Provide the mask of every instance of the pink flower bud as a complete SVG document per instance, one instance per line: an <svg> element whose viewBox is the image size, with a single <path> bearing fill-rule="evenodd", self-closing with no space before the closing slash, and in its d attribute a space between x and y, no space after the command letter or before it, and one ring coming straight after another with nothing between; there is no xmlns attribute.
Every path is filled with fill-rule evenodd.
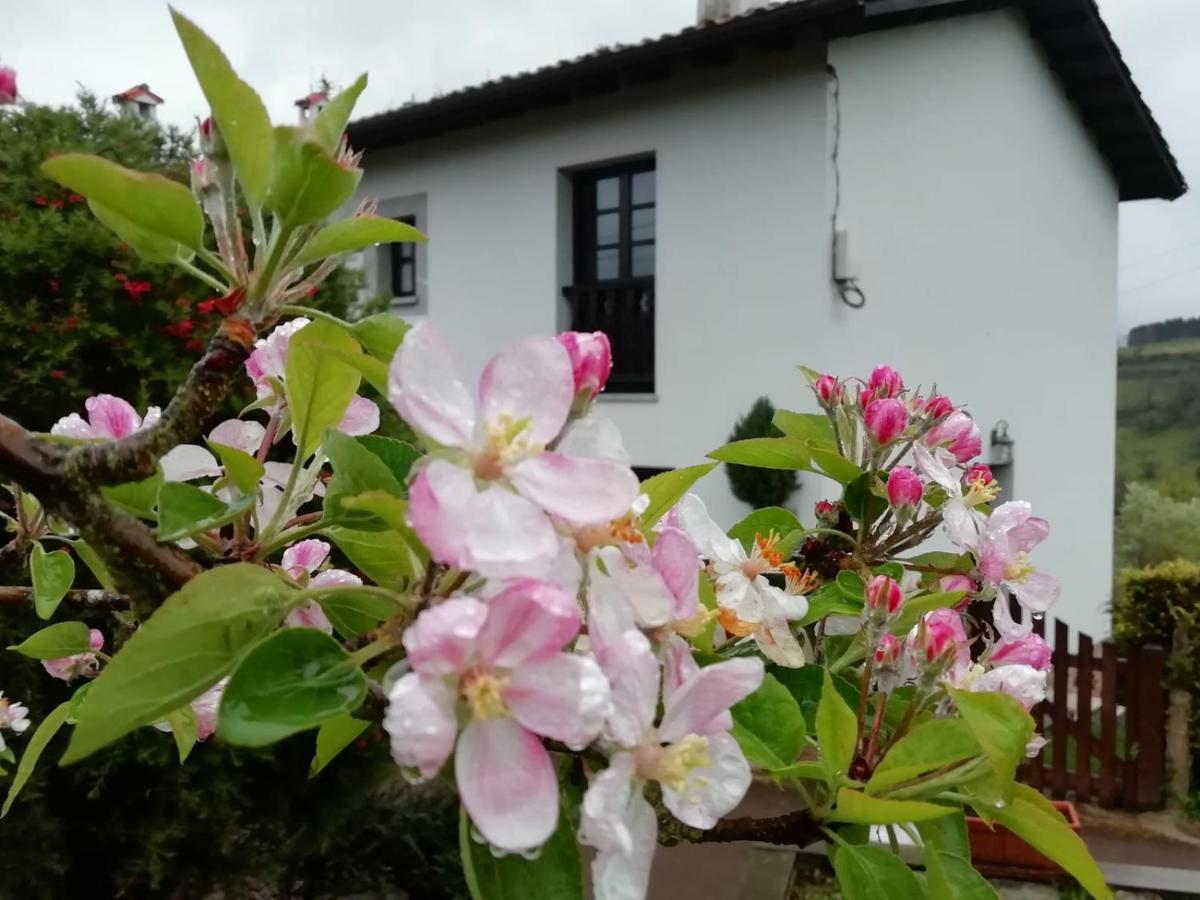
<svg viewBox="0 0 1200 900"><path fill-rule="evenodd" d="M943 576L939 581L939 590L945 593L963 591L967 594L955 607L955 609L965 609L971 601L973 593L979 589L976 583L968 576L961 574Z"/></svg>
<svg viewBox="0 0 1200 900"><path fill-rule="evenodd" d="M943 418L953 412L954 408L952 403L946 395L934 394L927 398L922 405L922 413L931 420L937 420Z"/></svg>
<svg viewBox="0 0 1200 900"><path fill-rule="evenodd" d="M827 374L821 374L814 384L814 389L821 404L825 406L831 406L841 401L843 393L843 386L834 376Z"/></svg>
<svg viewBox="0 0 1200 900"><path fill-rule="evenodd" d="M1030 634L1017 640L1003 641L997 645L990 657L990 661L993 666L1014 665L1026 665L1043 672L1047 669L1051 661L1052 651L1043 638L1035 634Z"/></svg>
<svg viewBox="0 0 1200 900"><path fill-rule="evenodd" d="M17 78L15 70L10 67L0 66L0 105L14 104L18 95L17 84Z"/></svg>
<svg viewBox="0 0 1200 900"><path fill-rule="evenodd" d="M206 118L199 123L199 141L201 152L210 159L219 160L228 159L228 152L216 123L210 118Z"/></svg>
<svg viewBox="0 0 1200 900"><path fill-rule="evenodd" d="M982 449L982 440L979 429L972 419L965 413L959 411L952 414L944 421L929 430L923 440L929 448L944 447L955 457L957 462L964 463L979 455Z"/></svg>
<svg viewBox="0 0 1200 900"><path fill-rule="evenodd" d="M944 608L928 613L923 620L923 628L918 630L923 634L922 649L926 662L930 664L950 660L957 666L966 666L970 664L970 657L967 638L960 614L954 610Z"/></svg>
<svg viewBox="0 0 1200 900"><path fill-rule="evenodd" d="M904 390L904 385L900 374L890 366L884 365L879 365L872 370L867 383L867 394L865 401L891 398L895 397Z"/></svg>
<svg viewBox="0 0 1200 900"><path fill-rule="evenodd" d="M912 468L899 465L890 472L887 482L887 492L889 501L894 508L914 508L921 503L923 495L923 485L920 478Z"/></svg>
<svg viewBox="0 0 1200 900"><path fill-rule="evenodd" d="M582 395L589 400L603 390L612 368L611 346L606 334L598 331L593 333L571 332L562 332L557 339L567 352L571 362L574 379L576 396Z"/></svg>
<svg viewBox="0 0 1200 900"><path fill-rule="evenodd" d="M899 584L889 576L883 575L877 575L868 583L866 599L867 606L874 610L886 610L888 615L894 614L899 608L904 600Z"/></svg>
<svg viewBox="0 0 1200 900"><path fill-rule="evenodd" d="M840 506L838 502L827 500L819 500L815 505L815 517L822 523L828 525L836 523L840 517Z"/></svg>
<svg viewBox="0 0 1200 900"><path fill-rule="evenodd" d="M878 399L869 403L864 412L864 422L874 442L879 446L884 446L893 442L902 434L908 424L908 414L904 404L899 399Z"/></svg>
<svg viewBox="0 0 1200 900"><path fill-rule="evenodd" d="M877 668L896 668L899 664L902 652L902 644L892 633L885 633L875 651L875 663Z"/></svg>
<svg viewBox="0 0 1200 900"><path fill-rule="evenodd" d="M210 171L211 166L208 160L204 158L191 160L190 167L190 178L192 191L199 197L213 182Z"/></svg>

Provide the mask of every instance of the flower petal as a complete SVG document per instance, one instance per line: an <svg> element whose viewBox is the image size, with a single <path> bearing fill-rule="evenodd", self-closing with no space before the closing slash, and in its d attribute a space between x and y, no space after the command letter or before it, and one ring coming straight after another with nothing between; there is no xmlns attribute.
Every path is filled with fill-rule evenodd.
<svg viewBox="0 0 1200 900"><path fill-rule="evenodd" d="M372 401L364 397L355 395L351 400L343 418L338 426L338 430L350 436L357 436L371 434L380 426L380 412L378 406Z"/></svg>
<svg viewBox="0 0 1200 900"><path fill-rule="evenodd" d="M332 626L320 605L317 601L309 601L308 603L289 612L285 619L285 624L289 627L304 627L318 629L328 634L332 632Z"/></svg>
<svg viewBox="0 0 1200 900"><path fill-rule="evenodd" d="M306 574L313 574L329 557L331 550L330 544L320 539L311 538L299 542L286 549L281 560L281 566L294 578Z"/></svg>
<svg viewBox="0 0 1200 900"><path fill-rule="evenodd" d="M549 755L537 737L509 718L473 719L460 736L455 758L455 774L460 795L473 824L488 842L499 849L514 852L534 849L542 845L554 831L558 818L558 785Z"/></svg>
<svg viewBox="0 0 1200 900"><path fill-rule="evenodd" d="M364 583L358 575L341 569L328 569L314 576L310 582L310 587L360 586Z"/></svg>
<svg viewBox="0 0 1200 900"><path fill-rule="evenodd" d="M215 457L206 449L197 445L183 444L174 447L159 459L165 481L181 482L208 477L219 477L224 473Z"/></svg>
<svg viewBox="0 0 1200 900"><path fill-rule="evenodd" d="M673 693L665 708L659 731L662 741L674 742L691 733L703 734L713 719L756 690L762 683L764 672L762 661L754 658L739 658L705 667L690 678Z"/></svg>
<svg viewBox="0 0 1200 900"><path fill-rule="evenodd" d="M1009 583L1008 587L1014 592L1022 605L1035 612L1044 612L1058 601L1061 590L1058 580L1053 576L1040 572L1032 572L1020 583L1015 584Z"/></svg>
<svg viewBox="0 0 1200 900"><path fill-rule="evenodd" d="M947 491L948 495L953 496L961 494L961 485L958 479L952 474L947 466L924 447L918 444L913 449L913 455L916 466L920 473L933 481Z"/></svg>
<svg viewBox="0 0 1200 900"><path fill-rule="evenodd" d="M527 663L514 671L503 692L504 701L518 722L536 734L563 742L572 749L579 751L599 735L611 710L611 696L608 682L594 659L567 653L559 653L543 661Z"/></svg>
<svg viewBox="0 0 1200 900"><path fill-rule="evenodd" d="M415 673L408 673L399 679L391 689L383 725L389 736L393 758L399 766L417 769L425 779L436 775L453 749L457 728L455 716L456 692L439 677L425 677Z"/></svg>
<svg viewBox="0 0 1200 900"><path fill-rule="evenodd" d="M403 640L409 663L418 673L443 676L464 671L469 666L479 633L488 612L487 606L475 598L464 596L456 596L421 612L412 626L404 633Z"/></svg>
<svg viewBox="0 0 1200 900"><path fill-rule="evenodd" d="M596 552L608 572L593 571L593 576L602 595L623 606L632 616L632 622L643 628L658 628L672 621L675 604L675 599L668 586L659 573L649 566L631 566L619 548L605 547Z"/></svg>
<svg viewBox="0 0 1200 900"><path fill-rule="evenodd" d="M558 341L549 337L528 337L500 352L489 361L481 376L479 387L479 405L482 422L488 426L527 421L522 435L543 446L553 441L564 427L574 398L574 379L568 354ZM405 342L411 339L411 331Z"/></svg>
<svg viewBox="0 0 1200 900"><path fill-rule="evenodd" d="M522 579L514 583L488 602L487 617L478 635L477 647L480 659L484 664L513 669L523 664L549 659L557 654L580 631L581 615L575 599L558 585L529 579Z"/></svg>
<svg viewBox="0 0 1200 900"><path fill-rule="evenodd" d="M545 513L528 500L498 484L493 484L474 496L463 520L452 522L451 526L465 531L468 566L486 576L495 578L540 577L548 572L559 554L558 536Z"/></svg>
<svg viewBox="0 0 1200 900"><path fill-rule="evenodd" d="M261 445L266 429L259 422L251 420L229 419L220 423L209 433L208 438L212 442L226 446L235 448L252 455L256 453Z"/></svg>
<svg viewBox="0 0 1200 900"><path fill-rule="evenodd" d="M142 420L133 407L124 399L108 394L102 394L85 399L85 407L94 437L118 439L135 433L141 426Z"/></svg>
<svg viewBox="0 0 1200 900"><path fill-rule="evenodd" d="M698 579L700 568L700 560L691 539L682 531L674 528L664 528L659 531L652 553L652 564L669 588L675 600L672 618L677 621L690 619L696 615L699 609L698 592Z"/></svg>
<svg viewBox="0 0 1200 900"><path fill-rule="evenodd" d="M443 445L462 447L468 443L475 426L475 411L469 392L459 377L449 349L439 331L430 322L420 322L408 332L389 368L388 399L409 425Z"/></svg>
<svg viewBox="0 0 1200 900"><path fill-rule="evenodd" d="M718 732L706 735L711 765L691 770L686 777L686 788L681 792L662 784L663 803L677 819L689 826L704 829L711 828L742 801L751 783L751 770L736 740L727 733Z"/></svg>
<svg viewBox="0 0 1200 900"><path fill-rule="evenodd" d="M691 539L700 555L712 560L726 563L739 564L746 561L747 556L740 542L728 537L709 516L703 502L694 494L688 494L675 506L673 518Z"/></svg>
<svg viewBox="0 0 1200 900"><path fill-rule="evenodd" d="M605 523L624 516L639 494L639 484L632 470L627 466L604 460L575 458L554 452L546 452L523 460L507 470L510 482L525 496L550 513L578 525Z"/></svg>
<svg viewBox="0 0 1200 900"><path fill-rule="evenodd" d="M657 817L639 789L632 789L632 754L619 754L613 757L608 768L594 777L584 798L579 837L582 842L598 850L591 867L593 892L596 900L643 900L647 892L651 867L657 841Z"/></svg>
<svg viewBox="0 0 1200 900"><path fill-rule="evenodd" d="M72 413L67 416L59 419L51 428L50 434L82 439L88 439L96 436L91 427L78 413Z"/></svg>
<svg viewBox="0 0 1200 900"><path fill-rule="evenodd" d="M557 452L576 458L606 460L628 466L631 458L624 446L622 436L618 427L610 418L592 412L568 424L556 446Z"/></svg>
<svg viewBox="0 0 1200 900"><path fill-rule="evenodd" d="M434 560L461 569L472 569L472 561L468 551L464 523L470 514L477 492L473 477L469 471L444 459L435 459L420 469L410 486L408 516L413 529L430 552Z"/></svg>

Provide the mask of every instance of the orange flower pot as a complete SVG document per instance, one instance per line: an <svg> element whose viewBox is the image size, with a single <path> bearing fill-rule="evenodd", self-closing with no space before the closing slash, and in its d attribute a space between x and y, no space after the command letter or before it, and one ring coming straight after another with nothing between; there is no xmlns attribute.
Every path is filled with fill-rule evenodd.
<svg viewBox="0 0 1200 900"><path fill-rule="evenodd" d="M998 823L991 829L980 817L968 816L966 820L973 863L980 866L1043 871L1049 874L1061 872L1060 866L1032 847L1021 838ZM1073 803L1066 801L1055 801L1052 805L1061 812L1074 832L1080 831L1080 821Z"/></svg>

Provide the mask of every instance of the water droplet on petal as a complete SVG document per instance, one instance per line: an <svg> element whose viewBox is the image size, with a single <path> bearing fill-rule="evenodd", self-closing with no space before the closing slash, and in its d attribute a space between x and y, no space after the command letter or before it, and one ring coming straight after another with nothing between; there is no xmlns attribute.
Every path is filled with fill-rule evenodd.
<svg viewBox="0 0 1200 900"><path fill-rule="evenodd" d="M1032 612L1032 618L1036 621L1042 621L1045 617L1045 612Z"/></svg>
<svg viewBox="0 0 1200 900"><path fill-rule="evenodd" d="M1006 801L998 800L995 804L996 809L1004 809L1007 805Z"/></svg>

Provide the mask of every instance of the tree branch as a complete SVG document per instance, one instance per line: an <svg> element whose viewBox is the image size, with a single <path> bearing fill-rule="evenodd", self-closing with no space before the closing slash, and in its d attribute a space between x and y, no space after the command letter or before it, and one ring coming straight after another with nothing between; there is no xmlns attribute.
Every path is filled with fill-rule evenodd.
<svg viewBox="0 0 1200 900"><path fill-rule="evenodd" d="M130 599L127 595L102 590L80 589L68 590L64 600L94 610L124 610L130 608ZM33 602L33 591L32 587L14 586L0 586L0 606L18 606Z"/></svg>
<svg viewBox="0 0 1200 900"><path fill-rule="evenodd" d="M821 827L808 809L770 818L741 817L721 820L711 829L703 830L683 825L673 818L660 812L659 844L671 846L681 842L698 843L726 843L747 841L802 848L823 838Z"/></svg>

